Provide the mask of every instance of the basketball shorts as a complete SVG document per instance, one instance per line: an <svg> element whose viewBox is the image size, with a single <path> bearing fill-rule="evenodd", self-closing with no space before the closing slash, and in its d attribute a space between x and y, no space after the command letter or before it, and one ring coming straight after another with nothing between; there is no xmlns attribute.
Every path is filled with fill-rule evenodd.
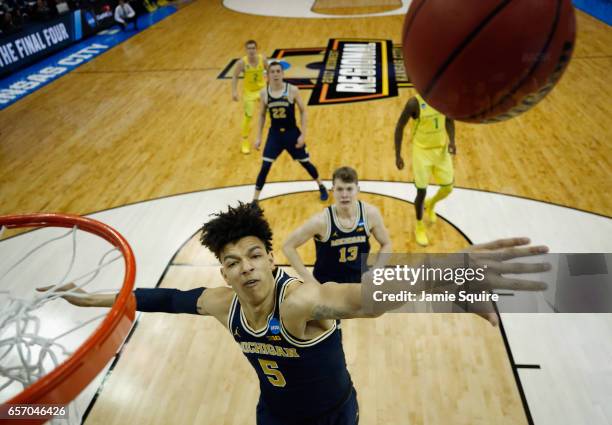
<svg viewBox="0 0 612 425"><path fill-rule="evenodd" d="M260 99L260 91L249 91L245 90L243 93L243 98L244 114L249 117L253 117L255 110Z"/></svg>
<svg viewBox="0 0 612 425"><path fill-rule="evenodd" d="M454 172L452 158L447 146L440 148L426 149L413 145L413 169L415 182L415 186L419 189L425 189L433 177L435 183L442 186L451 185L454 181Z"/></svg>
<svg viewBox="0 0 612 425"><path fill-rule="evenodd" d="M309 161L309 155L306 149L306 145L300 148L296 148L297 140L301 133L298 127L284 129L270 128L263 153L263 161L274 162L285 149L290 154L293 159L302 162Z"/></svg>
<svg viewBox="0 0 612 425"><path fill-rule="evenodd" d="M256 411L256 425L358 425L359 421L359 409L355 389L353 388L348 398L339 406L327 414L318 418L299 418L295 417L290 419L281 419L273 415L263 401L260 398ZM308 402L306 399L304 402Z"/></svg>

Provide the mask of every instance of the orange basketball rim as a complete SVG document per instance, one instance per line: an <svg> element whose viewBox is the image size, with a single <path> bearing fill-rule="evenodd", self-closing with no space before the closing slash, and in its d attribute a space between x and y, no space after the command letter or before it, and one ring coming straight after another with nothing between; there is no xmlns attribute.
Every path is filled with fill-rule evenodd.
<svg viewBox="0 0 612 425"><path fill-rule="evenodd" d="M93 380L115 354L129 332L135 317L136 300L132 292L135 278L135 260L133 252L125 238L113 228L96 220L76 215L47 213L0 216L0 225L7 228L42 227L52 227L77 228L103 238L120 251L124 257L125 273L120 291L112 308L97 328L72 355L43 377L6 402L3 407L14 404L68 404ZM45 423L48 419L14 420L21 425Z"/></svg>

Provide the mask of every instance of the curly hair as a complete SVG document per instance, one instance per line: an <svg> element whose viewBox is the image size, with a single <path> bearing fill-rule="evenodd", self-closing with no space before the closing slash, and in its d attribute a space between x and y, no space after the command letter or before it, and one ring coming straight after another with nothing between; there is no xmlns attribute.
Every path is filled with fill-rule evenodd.
<svg viewBox="0 0 612 425"><path fill-rule="evenodd" d="M269 224L265 218L262 210L257 203L241 203L236 207L229 206L227 211L214 214L215 218L202 225L200 241L203 245L213 252L219 261L221 252L226 245L235 242L244 237L253 236L261 240L264 244L267 252L270 252L272 248L272 231Z"/></svg>

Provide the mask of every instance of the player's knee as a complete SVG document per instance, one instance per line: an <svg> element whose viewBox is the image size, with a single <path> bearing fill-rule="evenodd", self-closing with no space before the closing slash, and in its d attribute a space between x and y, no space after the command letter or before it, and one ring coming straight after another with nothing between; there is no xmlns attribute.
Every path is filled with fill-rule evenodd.
<svg viewBox="0 0 612 425"><path fill-rule="evenodd" d="M416 201L422 201L425 199L427 191L425 188L421 188L423 189L417 187L417 192Z"/></svg>
<svg viewBox="0 0 612 425"><path fill-rule="evenodd" d="M314 165L309 161L302 161L304 162L300 162L300 163L306 170L313 179L317 179L319 176L318 171Z"/></svg>
<svg viewBox="0 0 612 425"><path fill-rule="evenodd" d="M440 194L444 195L448 195L452 192L454 187L453 183L440 187Z"/></svg>

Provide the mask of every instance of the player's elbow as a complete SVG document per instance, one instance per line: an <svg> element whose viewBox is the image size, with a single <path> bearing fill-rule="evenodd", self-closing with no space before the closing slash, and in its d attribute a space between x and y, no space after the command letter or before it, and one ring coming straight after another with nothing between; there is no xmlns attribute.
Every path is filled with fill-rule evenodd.
<svg viewBox="0 0 612 425"><path fill-rule="evenodd" d="M292 239L288 239L283 243L282 248L282 252L286 255L284 256L288 256L295 251L297 247L295 243Z"/></svg>

